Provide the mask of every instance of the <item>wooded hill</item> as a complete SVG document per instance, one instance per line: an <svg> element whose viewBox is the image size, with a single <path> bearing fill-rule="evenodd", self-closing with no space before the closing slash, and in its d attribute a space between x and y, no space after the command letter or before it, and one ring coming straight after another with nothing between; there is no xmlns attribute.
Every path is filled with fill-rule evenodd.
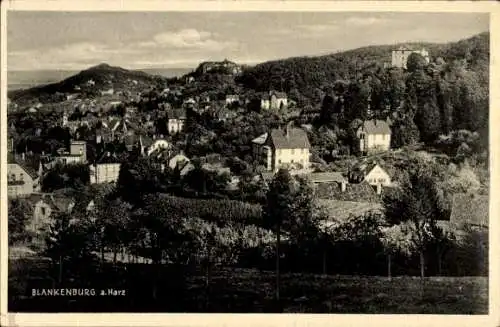
<svg viewBox="0 0 500 327"><path fill-rule="evenodd" d="M295 57L265 62L245 69L239 80L245 87L260 91L266 91L272 89L295 93L296 89L302 95L312 99L318 99L318 92L338 80L350 80L358 78L364 74L383 74L384 63L391 63L391 51L401 46L413 47L418 49L424 47L430 52L432 60L440 62L439 58L450 64L456 60L467 60L468 69L475 71L480 71L487 74L489 65L489 31L457 42L443 44L421 43L412 43L392 45L370 46L322 56L306 57Z"/></svg>
<svg viewBox="0 0 500 327"><path fill-rule="evenodd" d="M129 70L119 67L112 66L103 63L82 71L59 82L35 87L23 90L14 90L8 93L9 98L14 102L22 104L32 101L39 101L43 103L52 102L57 102L56 95L67 93L83 93L91 96L96 95L101 91L105 91L111 88L116 92L136 89L141 90L145 88L156 86L158 81L162 81L162 77L148 74L141 71ZM89 81L94 83L88 84Z"/></svg>

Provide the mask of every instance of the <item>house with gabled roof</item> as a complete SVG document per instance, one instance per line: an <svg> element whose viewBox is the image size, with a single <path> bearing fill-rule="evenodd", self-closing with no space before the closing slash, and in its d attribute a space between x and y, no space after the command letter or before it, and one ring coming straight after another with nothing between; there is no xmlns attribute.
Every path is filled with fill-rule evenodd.
<svg viewBox="0 0 500 327"><path fill-rule="evenodd" d="M365 154L369 152L383 151L387 151L390 149L391 139L391 130L387 121L374 119L375 120L370 120L364 121L361 125L357 130L356 135L359 141L359 148L360 152Z"/></svg>
<svg viewBox="0 0 500 327"><path fill-rule="evenodd" d="M19 156L9 152L7 162L8 160L7 175L8 197L14 197L27 196L40 190L40 180L43 170L43 166L41 161L38 161L38 167L35 167L35 163L26 159L24 154Z"/></svg>
<svg viewBox="0 0 500 327"><path fill-rule="evenodd" d="M33 220L28 224L27 229L32 231L37 232L49 226L54 215L58 213L71 213L73 208L75 205L75 200L71 197L46 193L32 193L28 199L32 204L34 209L33 212Z"/></svg>
<svg viewBox="0 0 500 327"><path fill-rule="evenodd" d="M261 98L261 109L267 110L271 109L272 110L277 110L287 106L288 104L288 99L287 94L283 92L271 91L267 94L264 94Z"/></svg>
<svg viewBox="0 0 500 327"><path fill-rule="evenodd" d="M382 187L391 187L392 183L390 175L378 164L374 162L368 163L363 162L356 165L349 170L348 176L349 182L354 183L360 183L365 182L372 186L376 188L378 194L380 194L382 190Z"/></svg>
<svg viewBox="0 0 500 327"><path fill-rule="evenodd" d="M103 183L114 183L118 180L121 164L118 158L113 154L106 152L94 164L90 166L90 184Z"/></svg>
<svg viewBox="0 0 500 327"><path fill-rule="evenodd" d="M292 169L309 169L310 150L311 146L308 139L307 133L302 129L294 127L290 123L283 129L272 129L269 133L265 133L252 140L253 151L255 159L263 164L268 171L276 171L283 166Z"/></svg>
<svg viewBox="0 0 500 327"><path fill-rule="evenodd" d="M184 128L185 123L187 116L186 110L183 108L179 108L177 109L173 109L168 112L167 115L168 120L167 121L167 129L170 135L176 134L182 131Z"/></svg>

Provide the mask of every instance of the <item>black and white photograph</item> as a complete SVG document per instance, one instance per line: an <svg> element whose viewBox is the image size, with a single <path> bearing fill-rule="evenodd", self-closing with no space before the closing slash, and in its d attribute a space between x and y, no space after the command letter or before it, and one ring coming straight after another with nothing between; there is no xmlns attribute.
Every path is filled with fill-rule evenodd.
<svg viewBox="0 0 500 327"><path fill-rule="evenodd" d="M417 315L489 315L490 311L490 145L490 12L294 11L160 11L5 10L6 90L2 89L6 122L2 122L2 205L5 209L2 243L8 243L8 311L18 313L253 313Z"/></svg>

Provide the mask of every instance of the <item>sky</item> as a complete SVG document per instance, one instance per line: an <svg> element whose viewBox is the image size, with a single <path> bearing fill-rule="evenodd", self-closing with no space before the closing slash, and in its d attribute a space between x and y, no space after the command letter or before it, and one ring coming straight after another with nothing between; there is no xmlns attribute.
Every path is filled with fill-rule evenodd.
<svg viewBox="0 0 500 327"><path fill-rule="evenodd" d="M279 12L58 12L10 11L7 17L7 30L8 70L81 70L100 63L105 63L130 69L151 68L194 68L202 61L227 59L240 63L252 64L269 60L306 55L310 56L326 54L371 45L379 45L421 41L442 43L460 40L489 30L489 14L478 13L411 13Z"/></svg>

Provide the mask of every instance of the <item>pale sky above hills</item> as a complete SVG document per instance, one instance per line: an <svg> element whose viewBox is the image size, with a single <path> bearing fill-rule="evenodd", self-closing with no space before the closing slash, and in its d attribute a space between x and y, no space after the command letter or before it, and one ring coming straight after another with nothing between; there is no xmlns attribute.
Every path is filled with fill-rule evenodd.
<svg viewBox="0 0 500 327"><path fill-rule="evenodd" d="M445 42L456 41L489 30L489 14L447 13L349 13L247 12L154 12L146 13L134 12L128 13L106 12L29 12L13 11L8 13L8 70L60 69L67 70L80 70L102 62L133 69L153 67L171 68L176 67L195 67L200 61L229 59L241 63L252 63L281 58L306 55L319 55L371 45L391 44L405 42Z"/></svg>

